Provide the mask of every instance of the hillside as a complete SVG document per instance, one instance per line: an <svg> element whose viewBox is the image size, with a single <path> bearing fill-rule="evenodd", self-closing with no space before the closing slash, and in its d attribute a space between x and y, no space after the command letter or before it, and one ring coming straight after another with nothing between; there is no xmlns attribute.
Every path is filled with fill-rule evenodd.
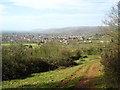
<svg viewBox="0 0 120 90"><path fill-rule="evenodd" d="M9 31L2 30L3 33L37 33L50 34L69 34L67 35L71 34L75 34L74 35L78 34L87 33L94 32L98 32L99 31L99 27L95 26L81 26L77 27L70 27L60 28L46 29L40 29L26 30L22 31L20 30L14 31L16 30L7 30Z"/></svg>
<svg viewBox="0 0 120 90"><path fill-rule="evenodd" d="M41 33L54 34L80 34L84 33L97 32L99 31L99 28L96 26L82 26L80 27L73 27L59 28L53 29L41 30ZM34 30L37 32L40 32L40 30L38 29Z"/></svg>
<svg viewBox="0 0 120 90"><path fill-rule="evenodd" d="M101 76L102 75L100 71L98 70L100 70L99 59L100 59L99 57L95 58L97 56L90 57L89 55L89 58L86 58L85 61L76 60L78 61L76 61L79 65L73 67L69 67L64 69L59 69L51 71L41 73L37 73L31 74L31 76L27 78L23 79L18 79L9 81L5 81L3 82L3 86L4 90L6 88L90 88L88 87L93 88L99 88L103 87ZM92 58L94 60L89 60ZM91 76L93 77L91 80ZM86 78L88 79L83 79ZM94 73L91 73L92 72Z"/></svg>

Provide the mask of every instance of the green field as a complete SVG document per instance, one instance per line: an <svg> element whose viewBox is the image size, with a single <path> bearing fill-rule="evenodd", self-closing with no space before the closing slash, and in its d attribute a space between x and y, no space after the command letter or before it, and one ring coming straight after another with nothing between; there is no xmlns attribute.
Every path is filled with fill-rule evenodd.
<svg viewBox="0 0 120 90"><path fill-rule="evenodd" d="M27 46L31 45L32 47L36 47L40 46L36 43L21 43L21 44L25 45L29 45ZM0 45L2 46L6 46L15 45L20 45L17 43L4 43Z"/></svg>
<svg viewBox="0 0 120 90"><path fill-rule="evenodd" d="M96 62L100 64L100 60L101 58L100 56L101 48L102 50L104 45L99 43L96 43L96 41L93 43L85 43L83 42L79 44L75 44L78 42L74 40L72 41L71 41L69 45L65 45L58 42L57 41L48 43L46 44L42 44L38 45L37 43L22 43L23 46L19 46L20 44L17 43L11 44L10 43L2 44L2 46L9 47L7 48L4 48L5 53L3 54L5 58L4 58L6 62L5 63L10 61L12 59L7 58L6 55L7 52L8 54L7 56L12 57L14 60L5 66L6 67L5 70L7 70L5 74L4 72L5 76L6 79L7 77L7 73L10 73L10 70L14 70L12 72L13 75L18 75L19 73L20 72L16 72L17 68L13 66L9 69L9 65L17 65L20 71L25 73L25 69L29 72L31 71L36 72L36 70L37 68L41 70L47 69L49 68L42 66L43 67L38 67L42 64L39 65L38 63L42 61L41 60L50 65L57 66L57 69L53 69L52 71L47 70L44 72L39 71L39 73L28 73L28 76L23 79L15 79L13 76L11 80L9 76L8 79L8 80L2 82L3 89L4 88L62 88L71 88L75 86L79 81L81 79L86 75L86 73L91 66L92 64ZM95 82L92 88L101 88L105 87L103 82L103 76L101 71L99 71L101 68L102 67L98 65L97 67L92 67L97 71L93 71L96 73L95 80L96 84ZM72 65L70 64L74 62L79 65ZM18 60L20 59L17 58L22 58L22 62ZM83 56L87 56L86 58L82 58L80 57L85 57ZM11 48L10 50L8 49L10 46ZM74 59L78 57L80 58L78 59ZM19 78L19 76L16 76L16 78ZM29 47L31 44L32 48ZM19 50L16 52L17 48ZM29 69L27 68L31 68L31 70ZM25 48L23 47L25 45ZM13 57L11 55L12 53ZM33 62L34 64L34 65L32 64ZM13 56L16 55L15 57ZM25 75L21 76L22 77Z"/></svg>
<svg viewBox="0 0 120 90"><path fill-rule="evenodd" d="M69 88L74 86L85 73L88 68L91 64L95 62L99 63L99 59L89 60L92 58L88 58L84 61L82 62L84 63L79 63L83 61L78 60L76 61L79 65L72 67L65 68L63 69L59 69L51 71L40 73L34 73L32 74L28 77L24 79L19 79L7 81L3 81L3 88L58 88L56 87L61 86L65 88ZM81 68L83 68L82 70L75 74L74 75L73 77L69 78L67 77L69 77L75 72ZM61 81L63 80L68 80L70 81L65 84ZM100 82L96 82L99 83L99 86L94 86L97 87L101 87L100 84ZM95 56L91 56L89 57L93 57Z"/></svg>

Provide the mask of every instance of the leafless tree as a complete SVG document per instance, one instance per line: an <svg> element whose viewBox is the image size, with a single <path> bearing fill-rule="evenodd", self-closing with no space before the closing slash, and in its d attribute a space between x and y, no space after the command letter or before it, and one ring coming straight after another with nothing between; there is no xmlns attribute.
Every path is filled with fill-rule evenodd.
<svg viewBox="0 0 120 90"><path fill-rule="evenodd" d="M111 10L106 16L105 20L103 20L103 23L106 25L103 27L101 27L102 34L103 33L111 38L111 42L115 42L113 43L118 45L120 40L119 35L120 35L119 31L120 33L119 23L120 25L119 21L120 23L120 15L119 11L120 13L119 7L120 9L120 1L117 6L116 4L116 6L111 8Z"/></svg>

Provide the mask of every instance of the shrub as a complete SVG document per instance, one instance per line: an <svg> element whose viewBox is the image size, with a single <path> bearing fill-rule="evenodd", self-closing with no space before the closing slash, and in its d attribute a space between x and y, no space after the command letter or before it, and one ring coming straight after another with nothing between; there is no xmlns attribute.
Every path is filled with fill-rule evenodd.
<svg viewBox="0 0 120 90"><path fill-rule="evenodd" d="M72 60L77 59L79 59L81 55L81 52L79 50L75 50L73 51L70 49L61 47L58 43L47 43L49 44L44 44L44 46L36 48L27 48L22 45L12 45L8 47L3 47L2 51L3 71L3 80L8 80L12 79L23 78L27 76L32 73L35 73L42 72L55 69L59 67L60 66L64 66L68 67L69 66L76 65L76 63Z"/></svg>
<svg viewBox="0 0 120 90"><path fill-rule="evenodd" d="M104 80L105 78L105 84L106 82L107 86L115 88L120 88L120 49L110 49L112 50L108 50L108 51L101 54L102 58L101 63L102 64L104 69L105 76Z"/></svg>
<svg viewBox="0 0 120 90"><path fill-rule="evenodd" d="M15 46L10 46L9 48L5 47L3 47L2 52L3 52L2 55L2 66L3 74L2 72L3 76L2 79L5 80L7 80L19 78L23 78L27 76L32 73L42 72L50 70L57 68L57 67L54 66L49 64L43 60L39 58L31 57L30 57L26 54L27 52L22 48L24 47L19 46L15 47L17 46L13 47Z"/></svg>
<svg viewBox="0 0 120 90"><path fill-rule="evenodd" d="M71 59L76 60L77 60L82 57L81 55L81 51L80 50L76 50L73 52L73 56L72 54Z"/></svg>
<svg viewBox="0 0 120 90"><path fill-rule="evenodd" d="M83 49L83 52L88 55L95 55L100 54L103 50L103 48L99 47L88 47L90 48Z"/></svg>

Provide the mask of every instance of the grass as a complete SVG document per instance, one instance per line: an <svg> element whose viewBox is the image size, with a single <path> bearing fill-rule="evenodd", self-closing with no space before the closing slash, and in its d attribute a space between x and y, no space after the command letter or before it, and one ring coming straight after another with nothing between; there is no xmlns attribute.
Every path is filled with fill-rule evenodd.
<svg viewBox="0 0 120 90"><path fill-rule="evenodd" d="M1 44L1 46L9 46L11 44L7 43L5 44Z"/></svg>
<svg viewBox="0 0 120 90"><path fill-rule="evenodd" d="M40 46L36 43L21 43L24 45L32 45L32 47L35 47L33 48ZM0 45L3 46L7 46L21 44L19 43L12 43L14 44L10 43L4 43Z"/></svg>
<svg viewBox="0 0 120 90"><path fill-rule="evenodd" d="M96 77L96 82L94 88L106 88L104 81L103 82L104 75L105 74L101 73L97 76L99 77Z"/></svg>
<svg viewBox="0 0 120 90"><path fill-rule="evenodd" d="M68 82L68 83L63 86L65 88L70 88L74 86L75 86L75 85L80 79L81 77L82 79L82 75L83 77L85 73L89 67L93 62L94 61L92 61L87 63L84 65L84 69L83 67L82 70L77 74L75 74L73 79Z"/></svg>
<svg viewBox="0 0 120 90"><path fill-rule="evenodd" d="M80 72L79 74L75 74L73 78L71 79L70 80L67 84L63 85L63 87L68 88L73 87L77 82L85 73L88 68L91 64L92 63L95 61L96 61L96 58L94 57L97 57L97 60L100 59L101 58L97 55L88 55L87 54L88 58L84 58L82 59L86 61L75 60L77 61L74 61L80 65L78 65L73 67L69 67L64 69L60 69L52 71L50 71L42 73L36 73L32 74L28 77L24 79L19 79L7 81L3 81L3 88L56 88L56 86L59 86L62 82L62 80L64 80L68 77L69 77L77 70L84 65L84 67ZM40 54L38 56L42 55L43 57L45 54L45 57L49 56L51 54L51 56L53 55L58 56L60 56L56 54L52 54L58 52L58 48L57 47L59 46L57 46L53 48L51 47L52 45L50 46L46 49L42 48L41 50L46 51L44 52L40 52ZM34 47L38 47L38 45L37 44L25 43L23 44L26 45L32 45ZM97 83L101 83L101 79L99 77L97 81ZM73 50L72 46L73 47L72 45L68 45L67 48L72 48ZM47 53L49 52L53 52L54 53ZM101 87L99 86L94 86L97 87ZM36 51L38 52L37 48ZM5 45L7 44L2 44Z"/></svg>
<svg viewBox="0 0 120 90"><path fill-rule="evenodd" d="M79 58L81 59L74 61L79 64L83 64L90 60L100 59L101 58L100 55L84 55L86 54L82 55L83 56L87 56L87 58ZM86 61L81 61L81 60L85 60Z"/></svg>
<svg viewBox="0 0 120 90"><path fill-rule="evenodd" d="M23 45L32 45L32 47L35 47L33 48L40 46L36 43L23 43Z"/></svg>
<svg viewBox="0 0 120 90"><path fill-rule="evenodd" d="M89 83L87 83L86 85L88 84L88 85L93 82L95 83L94 86L92 88L106 88L106 86L105 86L105 82L104 82L104 73L102 71L103 69L100 63L100 60L99 59L93 59L96 60L96 64L98 65L92 69L94 69L94 73L92 72L93 73L93 77L92 78L94 78L94 81L90 80ZM86 59L84 63L88 61L88 59L91 59L89 58L87 59L87 60ZM75 80L73 81L77 81L78 79ZM93 56L90 56L91 57L93 58ZM85 66L84 69L85 69ZM87 88L87 85L86 88ZM88 56L89 57L89 56ZM80 63L80 62L79 62Z"/></svg>
<svg viewBox="0 0 120 90"><path fill-rule="evenodd" d="M95 78L95 82L93 83L95 83L93 87L91 88L106 88L104 80L104 74L102 70L103 70L103 67L101 65L100 60L98 60L97 65L94 69L94 72L96 72L96 74L94 78ZM99 56L98 56L98 57L102 58Z"/></svg>
<svg viewBox="0 0 120 90"><path fill-rule="evenodd" d="M59 69L52 71L45 72L41 73L37 73L31 74L31 76L24 79L19 79L7 81L3 81L3 88L56 88L56 86L60 84L61 82L62 84L61 80L66 79L68 77L74 72L84 65L85 66L83 70L82 70L80 74L76 74L75 76L76 78L73 78L67 85L63 86L66 87L66 88L74 86L75 84L79 79L77 79L77 78L82 77L89 66L89 64L90 66L92 62L94 62L94 60L92 61L89 61L83 64L78 65L73 67L69 67L64 69Z"/></svg>

